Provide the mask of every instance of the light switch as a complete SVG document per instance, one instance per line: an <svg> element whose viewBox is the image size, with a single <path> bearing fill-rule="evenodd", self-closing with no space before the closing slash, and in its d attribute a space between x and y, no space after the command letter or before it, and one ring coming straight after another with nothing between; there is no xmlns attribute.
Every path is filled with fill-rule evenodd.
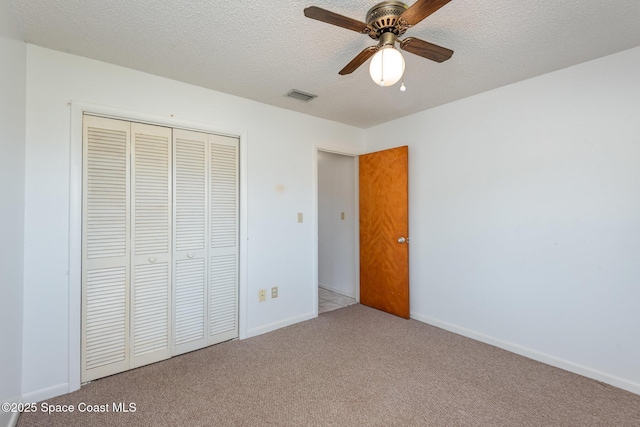
<svg viewBox="0 0 640 427"><path fill-rule="evenodd" d="M343 212L341 212L341 220L344 220L345 218L345 213Z"/></svg>
<svg viewBox="0 0 640 427"><path fill-rule="evenodd" d="M298 223L303 223L303 213L298 213L297 215Z"/></svg>

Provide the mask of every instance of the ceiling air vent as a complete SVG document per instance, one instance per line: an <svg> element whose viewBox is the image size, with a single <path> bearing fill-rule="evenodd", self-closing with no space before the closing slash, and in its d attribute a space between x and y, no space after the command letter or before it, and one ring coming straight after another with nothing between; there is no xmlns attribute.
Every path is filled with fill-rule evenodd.
<svg viewBox="0 0 640 427"><path fill-rule="evenodd" d="M288 97L307 102L317 97L317 95L315 95L304 92L295 89L291 89L287 94Z"/></svg>

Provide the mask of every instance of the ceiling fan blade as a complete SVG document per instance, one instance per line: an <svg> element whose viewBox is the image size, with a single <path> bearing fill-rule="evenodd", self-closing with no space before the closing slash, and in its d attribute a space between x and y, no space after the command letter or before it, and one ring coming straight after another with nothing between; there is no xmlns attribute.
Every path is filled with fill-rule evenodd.
<svg viewBox="0 0 640 427"><path fill-rule="evenodd" d="M454 52L451 50L416 38L410 37L400 41L400 48L406 51L437 62L443 62L451 58Z"/></svg>
<svg viewBox="0 0 640 427"><path fill-rule="evenodd" d="M340 75L344 75L352 73L354 71L370 58L378 50L378 46L371 46L366 48L362 51L348 64L339 72Z"/></svg>
<svg viewBox="0 0 640 427"><path fill-rule="evenodd" d="M372 30L366 23L341 15L335 13L315 6L304 8L304 15L307 17L331 24L354 31L361 33L367 33Z"/></svg>
<svg viewBox="0 0 640 427"><path fill-rule="evenodd" d="M409 26L415 25L448 3L451 0L419 0L411 6L400 16L399 20Z"/></svg>

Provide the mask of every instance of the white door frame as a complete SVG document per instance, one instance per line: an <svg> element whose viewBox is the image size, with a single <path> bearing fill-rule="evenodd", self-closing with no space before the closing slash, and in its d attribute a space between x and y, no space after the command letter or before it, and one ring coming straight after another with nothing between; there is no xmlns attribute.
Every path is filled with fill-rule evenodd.
<svg viewBox="0 0 640 427"><path fill-rule="evenodd" d="M355 230L354 234L355 270L356 301L359 302L360 294L359 235L359 179L358 156L365 153L364 151L337 146L322 144L316 144L313 159L313 177L314 181L313 190L313 204L312 208L313 216L313 225L315 236L313 263L313 274L315 286L313 293L313 304L315 317L318 315L318 310L319 258L319 207L318 198L319 194L318 165L318 152L320 151L352 157L354 164L355 186L354 190L355 200Z"/></svg>
<svg viewBox="0 0 640 427"><path fill-rule="evenodd" d="M247 213L248 199L247 185L248 171L248 140L246 131L226 128L214 123L193 122L171 117L152 115L124 109L75 101L71 101L70 152L70 174L69 239L68 344L68 393L77 390L81 387L81 301L82 209L82 120L85 113L111 118L156 125L231 136L239 138L239 188L240 192L239 221L240 234L239 245L239 286L238 305L239 339L247 338L247 279L248 275L247 264L248 217Z"/></svg>

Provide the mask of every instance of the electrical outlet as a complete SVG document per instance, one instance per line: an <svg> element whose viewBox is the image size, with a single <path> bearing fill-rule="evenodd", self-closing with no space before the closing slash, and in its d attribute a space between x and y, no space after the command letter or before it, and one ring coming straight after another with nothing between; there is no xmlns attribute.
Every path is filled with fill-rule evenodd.
<svg viewBox="0 0 640 427"><path fill-rule="evenodd" d="M278 296L278 287L276 286L271 288L271 298L277 298Z"/></svg>
<svg viewBox="0 0 640 427"><path fill-rule="evenodd" d="M262 302L266 301L266 289L263 289L259 290L259 302Z"/></svg>

